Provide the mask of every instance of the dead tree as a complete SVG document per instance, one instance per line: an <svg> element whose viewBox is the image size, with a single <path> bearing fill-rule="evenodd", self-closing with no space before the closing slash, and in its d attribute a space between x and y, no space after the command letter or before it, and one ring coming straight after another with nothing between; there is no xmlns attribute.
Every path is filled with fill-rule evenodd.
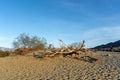
<svg viewBox="0 0 120 80"><path fill-rule="evenodd" d="M85 40L83 40L83 41L80 48L81 49L85 47Z"/></svg>

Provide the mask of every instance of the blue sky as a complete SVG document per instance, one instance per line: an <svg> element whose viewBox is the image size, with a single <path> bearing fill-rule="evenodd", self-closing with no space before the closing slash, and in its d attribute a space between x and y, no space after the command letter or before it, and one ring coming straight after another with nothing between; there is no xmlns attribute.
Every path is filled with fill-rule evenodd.
<svg viewBox="0 0 120 80"><path fill-rule="evenodd" d="M7 47L12 47L12 43L15 38L20 34L23 33L27 33L31 35L36 35L40 37L44 37L46 38L48 43L52 43L56 46L59 46L58 39L62 39L66 44L69 44L75 42L80 42L83 40L87 41L86 42L86 47L93 47L97 45L104 44L113 41L119 40L120 38L120 0L0 0L0 46Z"/></svg>

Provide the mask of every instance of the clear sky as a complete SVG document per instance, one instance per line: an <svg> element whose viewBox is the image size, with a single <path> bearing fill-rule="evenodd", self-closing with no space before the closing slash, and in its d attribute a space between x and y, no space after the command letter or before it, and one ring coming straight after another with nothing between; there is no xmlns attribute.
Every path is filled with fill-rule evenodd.
<svg viewBox="0 0 120 80"><path fill-rule="evenodd" d="M62 39L66 44L69 44L75 42L80 42L83 40L87 41L86 42L86 46L89 47L93 47L97 45L104 44L113 41L119 40L120 38L120 0L0 0L0 46L5 47L12 47L12 43L15 38L20 34L23 33L27 33L31 35L37 35L37 36L46 38L48 43L52 43L56 46L59 46L58 39Z"/></svg>

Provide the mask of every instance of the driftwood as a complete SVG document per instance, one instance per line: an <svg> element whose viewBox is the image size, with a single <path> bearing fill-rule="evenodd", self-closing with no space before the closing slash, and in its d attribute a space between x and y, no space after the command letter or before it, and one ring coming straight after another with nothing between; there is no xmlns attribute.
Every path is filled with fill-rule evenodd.
<svg viewBox="0 0 120 80"><path fill-rule="evenodd" d="M33 57L38 58L43 58L47 55L50 55L50 53L46 52L41 52L36 54L34 53L33 52Z"/></svg>
<svg viewBox="0 0 120 80"><path fill-rule="evenodd" d="M72 52L64 52L62 53L63 57L65 57L69 55L72 56L73 54L78 55L80 54L75 51Z"/></svg>
<svg viewBox="0 0 120 80"><path fill-rule="evenodd" d="M98 61L98 59L88 56L84 56L79 59L81 60L92 63L96 61Z"/></svg>
<svg viewBox="0 0 120 80"><path fill-rule="evenodd" d="M40 53L36 55L33 55L34 57L39 58L50 57L54 57L60 55L64 56L62 57L71 56L71 58L73 54L78 57L80 57L81 52L85 53L89 53L91 51L89 49L83 48L85 47L84 43L86 42L84 40L83 42L79 48L77 47L70 47L65 44L62 40L59 40L60 43L61 41L61 47L59 48L55 48L51 43L49 46L47 50L45 51L47 52Z"/></svg>

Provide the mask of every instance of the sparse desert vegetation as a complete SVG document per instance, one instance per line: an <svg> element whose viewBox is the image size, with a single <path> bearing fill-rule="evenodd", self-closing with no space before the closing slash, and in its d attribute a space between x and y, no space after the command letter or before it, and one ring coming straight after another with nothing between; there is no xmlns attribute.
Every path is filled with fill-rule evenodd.
<svg viewBox="0 0 120 80"><path fill-rule="evenodd" d="M0 80L120 80L120 0L0 0Z"/></svg>
<svg viewBox="0 0 120 80"><path fill-rule="evenodd" d="M45 47L45 44L42 44L42 48L41 49L41 45L34 44L34 46L30 45L30 47L28 47L28 43L31 44L31 40L29 39L26 40L26 38L29 38L25 35L21 35L23 36L18 38L18 42L16 41L14 44L16 49L14 51L8 52L0 51L0 57L5 57L4 58L0 58L0 79L3 80L120 80L120 53L118 52L111 52L99 51L95 51L85 48L85 41L84 41L81 43L75 43L71 45L67 46L62 40L60 40L61 44L62 44L60 48L56 48L51 44L47 47ZM36 39L34 39L33 42L38 41L40 41ZM19 42L20 40L21 42L20 44ZM7 57L4 56L9 56ZM21 45L22 43L22 47Z"/></svg>
<svg viewBox="0 0 120 80"><path fill-rule="evenodd" d="M5 57L10 55L11 54L7 51L0 51L0 57Z"/></svg>

